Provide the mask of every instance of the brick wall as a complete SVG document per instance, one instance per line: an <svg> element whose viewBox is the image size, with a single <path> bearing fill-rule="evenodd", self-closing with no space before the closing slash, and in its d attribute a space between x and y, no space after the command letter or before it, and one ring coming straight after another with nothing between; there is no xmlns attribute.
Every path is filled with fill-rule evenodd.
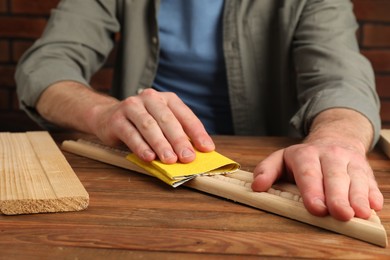
<svg viewBox="0 0 390 260"><path fill-rule="evenodd" d="M390 128L390 0L354 0L355 8L355 13L360 23L359 38L359 43L363 54L372 62L376 76L377 90L381 99L381 116L384 129L385 128Z"/></svg>
<svg viewBox="0 0 390 260"><path fill-rule="evenodd" d="M48 16L51 9L56 6L59 0L0 0L0 113L7 113L18 110L18 104L15 89L15 85L13 77L16 62L24 52L43 31ZM384 127L390 128L390 0L353 0L355 7L355 12L360 24L360 29L358 35L359 42L362 52L372 63L376 72L377 89L381 99L382 106L381 111L381 115ZM112 75L112 57L108 63L92 80L92 85L96 88L102 90L107 90L110 86Z"/></svg>

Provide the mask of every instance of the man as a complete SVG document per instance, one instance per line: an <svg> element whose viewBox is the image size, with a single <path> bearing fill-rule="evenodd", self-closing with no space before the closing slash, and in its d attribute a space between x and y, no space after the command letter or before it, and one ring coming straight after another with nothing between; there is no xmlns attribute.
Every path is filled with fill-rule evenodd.
<svg viewBox="0 0 390 260"><path fill-rule="evenodd" d="M350 0L269 0L255 1L213 0L113 1L95 0L75 1L69 0L61 2L53 12L44 34L21 59L16 74L18 92L22 107L38 120L46 120L55 124L94 134L107 144L123 142L143 160L148 161L158 158L165 163L190 162L194 159L194 148L204 152L216 149L209 134L264 135L301 135L306 137L302 143L276 152L258 164L254 172L255 177L252 187L255 191L266 191L281 176L295 181L302 194L305 206L313 214L319 216L330 214L339 220L348 220L354 216L368 219L372 209L380 210L384 202L365 155L378 139L380 124L378 99L375 89L372 68L366 59L359 54L355 33L357 27ZM98 93L87 87L90 76L101 67L113 46L116 32L121 34L112 97Z"/></svg>

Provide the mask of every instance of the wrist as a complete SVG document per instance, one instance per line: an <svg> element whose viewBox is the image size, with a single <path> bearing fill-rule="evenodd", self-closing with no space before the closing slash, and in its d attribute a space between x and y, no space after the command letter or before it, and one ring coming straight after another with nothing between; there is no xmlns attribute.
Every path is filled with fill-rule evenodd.
<svg viewBox="0 0 390 260"><path fill-rule="evenodd" d="M359 137L355 135L345 131L335 131L332 129L323 129L319 130L313 131L305 138L304 143L317 143L317 144L341 146L349 150L353 150L358 152L361 154L366 154L368 150L369 145L365 142Z"/></svg>
<svg viewBox="0 0 390 260"><path fill-rule="evenodd" d="M309 134L305 140L305 142L311 142L316 141L329 143L330 142L341 143L360 152L365 153L370 149L373 138L373 128L369 120L363 115L353 110L341 108L334 108L336 109L331 109L321 112L314 120L310 130Z"/></svg>
<svg viewBox="0 0 390 260"><path fill-rule="evenodd" d="M96 135L99 131L104 120L104 115L114 106L119 102L115 99L111 97L98 94L96 95L99 95L92 100L96 100L96 102L92 102L86 111L84 117L86 124L87 127L89 132Z"/></svg>

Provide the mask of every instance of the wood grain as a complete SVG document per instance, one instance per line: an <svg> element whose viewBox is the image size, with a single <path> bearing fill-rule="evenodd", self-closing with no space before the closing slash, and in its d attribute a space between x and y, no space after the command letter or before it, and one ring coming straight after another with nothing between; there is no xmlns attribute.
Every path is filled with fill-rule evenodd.
<svg viewBox="0 0 390 260"><path fill-rule="evenodd" d="M85 189L79 180L54 141L48 133L43 131L38 132L16 133L0 133L0 154L2 158L0 168L0 212L7 215L37 213L52 212L76 211L85 209L88 205L89 201L89 196Z"/></svg>
<svg viewBox="0 0 390 260"><path fill-rule="evenodd" d="M155 178L63 151L67 160L90 195L90 204L86 210L56 214L0 215L0 259L169 259L338 259L390 259L390 250L320 228L264 211L190 188L184 187L172 188ZM283 147L299 142L299 140L281 137L212 136L219 153L240 162L244 171L252 171L258 163L270 153ZM390 231L390 161L380 149L376 149L368 154L369 162L373 166L378 184L385 198L385 206L378 214L385 228ZM59 145L65 140L76 140L80 138L96 141L96 137L74 132L51 134Z"/></svg>
<svg viewBox="0 0 390 260"><path fill-rule="evenodd" d="M339 221L329 216L325 217L318 217L314 216L307 211L304 206L298 190L291 184L275 186L268 192L253 192L250 187L252 180L252 174L241 170L235 173L224 176L220 175L214 176L199 176L183 185L215 195L242 203L247 205L286 217L323 228L371 243L384 247L388 244L386 231L380 222L380 220L375 214L372 218L373 221L355 218L347 222ZM145 170L128 161L124 158L126 153L125 151L115 150L107 147L82 140L76 141L64 141L62 145L62 149L73 153L145 174L149 174Z"/></svg>
<svg viewBox="0 0 390 260"><path fill-rule="evenodd" d="M380 135L380 137L379 144L382 149L389 158L390 158L390 129L382 129Z"/></svg>

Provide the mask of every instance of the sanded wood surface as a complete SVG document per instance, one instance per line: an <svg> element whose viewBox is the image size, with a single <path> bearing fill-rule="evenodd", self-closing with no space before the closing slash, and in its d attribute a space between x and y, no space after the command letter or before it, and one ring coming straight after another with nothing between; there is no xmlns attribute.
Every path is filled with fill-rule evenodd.
<svg viewBox="0 0 390 260"><path fill-rule="evenodd" d="M0 258L11 259L167 259L367 259L390 259L390 250L310 225L286 218L235 202L185 187L172 188L155 178L65 152L63 153L90 195L90 206L84 211L55 214L35 214L10 216L0 215ZM258 162L277 149L300 141L287 138L259 137L240 137L214 136L217 151L240 163L244 171L252 171ZM390 161L382 151L377 149L369 154L369 161L373 168L380 188L385 197L385 208L377 214L386 230L390 229ZM58 144L65 140L88 139L86 135L73 134L69 135L53 135Z"/></svg>
<svg viewBox="0 0 390 260"><path fill-rule="evenodd" d="M83 210L88 206L89 198L88 194L69 164L50 135L46 132L42 131L37 132L17 133L0 133L0 212L7 215L37 213L74 211Z"/></svg>

